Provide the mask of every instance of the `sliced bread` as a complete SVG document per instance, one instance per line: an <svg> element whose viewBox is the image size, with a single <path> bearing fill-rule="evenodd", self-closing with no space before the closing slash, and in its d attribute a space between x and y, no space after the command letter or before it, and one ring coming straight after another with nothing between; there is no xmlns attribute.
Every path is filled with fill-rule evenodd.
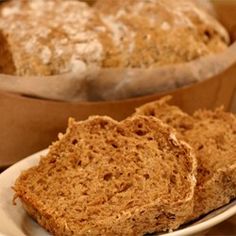
<svg viewBox="0 0 236 236"><path fill-rule="evenodd" d="M185 113L177 107L167 104L171 97L166 97L158 101L150 103L138 108L135 115L143 115L154 116L174 127L178 132L180 136L194 148L198 162L197 185L194 203L194 212L190 219L194 219L226 204L232 199L236 197L236 117L232 114L224 112L221 108L214 111L200 110L196 112L191 116Z"/></svg>
<svg viewBox="0 0 236 236"><path fill-rule="evenodd" d="M107 117L92 117L86 121L78 122L70 120L66 134L60 135L60 139L51 146L48 155L42 158L37 166L23 172L16 181L14 188L17 197L19 197L28 213L40 224L54 235L141 235L158 231L165 231L178 228L193 211L193 197L195 185L196 161L191 149L187 144L177 139L174 130L154 117L136 116L120 122L115 121Z"/></svg>

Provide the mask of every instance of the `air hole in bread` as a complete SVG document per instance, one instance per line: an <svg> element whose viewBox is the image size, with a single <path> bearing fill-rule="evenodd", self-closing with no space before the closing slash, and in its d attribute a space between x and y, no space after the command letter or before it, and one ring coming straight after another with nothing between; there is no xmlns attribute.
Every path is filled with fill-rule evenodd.
<svg viewBox="0 0 236 236"><path fill-rule="evenodd" d="M83 223L84 222L88 220L86 219L80 219L80 222Z"/></svg>
<svg viewBox="0 0 236 236"><path fill-rule="evenodd" d="M117 128L117 133L123 136L125 136L125 132L124 129L120 128Z"/></svg>
<svg viewBox="0 0 236 236"><path fill-rule="evenodd" d="M204 148L204 147L205 146L201 145L196 149L200 150Z"/></svg>
<svg viewBox="0 0 236 236"><path fill-rule="evenodd" d="M145 174L143 175L145 179L149 179L150 178L149 174Z"/></svg>
<svg viewBox="0 0 236 236"><path fill-rule="evenodd" d="M146 115L152 116L155 116L155 111L156 110L152 109L148 112L150 113Z"/></svg>
<svg viewBox="0 0 236 236"><path fill-rule="evenodd" d="M177 168L173 170L173 174L177 174L176 175L178 174L177 167L177 166L174 167Z"/></svg>
<svg viewBox="0 0 236 236"><path fill-rule="evenodd" d="M92 161L93 160L95 156L91 153L88 154L89 161Z"/></svg>
<svg viewBox="0 0 236 236"><path fill-rule="evenodd" d="M75 145L79 142L78 141L77 139L73 139L72 142L73 145Z"/></svg>
<svg viewBox="0 0 236 236"><path fill-rule="evenodd" d="M145 212L145 210L141 210L140 213L140 215L143 215Z"/></svg>
<svg viewBox="0 0 236 236"><path fill-rule="evenodd" d="M112 145L114 148L118 148L118 145L114 143L112 143Z"/></svg>
<svg viewBox="0 0 236 236"><path fill-rule="evenodd" d="M48 190L48 186L46 186L42 188L44 189L42 190L47 191Z"/></svg>
<svg viewBox="0 0 236 236"><path fill-rule="evenodd" d="M59 191L58 193L57 191L57 196L63 196L61 197L65 196L65 193L61 191Z"/></svg>
<svg viewBox="0 0 236 236"><path fill-rule="evenodd" d="M176 184L176 177L177 176L173 175L170 177L170 181L172 184Z"/></svg>
<svg viewBox="0 0 236 236"><path fill-rule="evenodd" d="M106 181L107 181L111 180L113 176L112 173L108 173L104 175L103 179Z"/></svg>
<svg viewBox="0 0 236 236"><path fill-rule="evenodd" d="M147 131L143 130L137 130L135 133L139 136L145 136L147 133Z"/></svg>
<svg viewBox="0 0 236 236"><path fill-rule="evenodd" d="M143 128L143 124L138 124L138 128Z"/></svg>
<svg viewBox="0 0 236 236"><path fill-rule="evenodd" d="M51 164L56 163L56 158L54 158L50 160L49 163Z"/></svg>
<svg viewBox="0 0 236 236"><path fill-rule="evenodd" d="M108 122L107 121L104 121L100 122L100 127L103 129L105 129L108 124Z"/></svg>
<svg viewBox="0 0 236 236"><path fill-rule="evenodd" d="M210 39L212 35L211 34L209 31L210 30L206 30L205 29L204 34L208 39Z"/></svg>

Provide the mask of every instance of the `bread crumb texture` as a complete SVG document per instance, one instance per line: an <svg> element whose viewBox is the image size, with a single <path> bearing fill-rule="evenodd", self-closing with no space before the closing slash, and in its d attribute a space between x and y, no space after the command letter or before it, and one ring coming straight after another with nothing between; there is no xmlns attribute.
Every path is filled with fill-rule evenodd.
<svg viewBox="0 0 236 236"><path fill-rule="evenodd" d="M227 32L219 22L194 4L192 1L183 0L179 1L169 0L129 0L125 1L117 0L78 1L70 0L65 1L61 0L42 0L32 1L21 0L17 1L8 1L0 5L0 29L5 38L3 45L11 52L12 59L7 67L1 66L4 62L0 59L0 72L19 75L51 75L69 72L83 72L94 68L153 68L164 65L187 62L203 56L223 51L229 43ZM4 49L1 55L8 55Z"/></svg>
<svg viewBox="0 0 236 236"><path fill-rule="evenodd" d="M166 97L159 101L147 104L137 109L136 115L143 115L154 116L169 124L177 130L180 136L194 148L198 163L197 184L194 205L194 212L190 219L198 217L226 204L231 200L236 197L236 118L234 114L224 112L222 108L219 108L214 111L202 110L198 110L191 116L185 113L179 108L175 106L172 106L167 103L170 98Z"/></svg>
<svg viewBox="0 0 236 236"><path fill-rule="evenodd" d="M153 117L137 116L120 122L115 121L107 117L91 117L88 121L76 122L71 119L66 134L60 136L60 140L54 143L50 148L49 154L41 159L39 165L23 172L16 182L14 187L16 194L22 201L29 214L54 235L141 235L158 231L165 231L178 228L192 212L193 202L193 192L195 185L195 174L196 162L189 146L176 138L173 129Z"/></svg>

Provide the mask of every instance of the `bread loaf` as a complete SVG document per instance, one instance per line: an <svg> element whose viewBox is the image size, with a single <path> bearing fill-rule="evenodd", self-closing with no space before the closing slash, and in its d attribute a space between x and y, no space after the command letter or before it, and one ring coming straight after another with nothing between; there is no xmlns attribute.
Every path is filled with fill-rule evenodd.
<svg viewBox="0 0 236 236"><path fill-rule="evenodd" d="M51 146L48 155L42 158L38 165L23 172L17 180L14 187L16 196L20 198L29 214L51 233L55 235L141 235L158 231L165 231L178 228L192 212L195 181L196 161L188 145L176 138L173 130L154 117L137 116L120 122L115 121L107 117L91 117L88 121L77 122L70 120L69 126L65 135L61 135L59 140Z"/></svg>
<svg viewBox="0 0 236 236"><path fill-rule="evenodd" d="M200 110L195 112L193 116L186 114L177 107L169 105L167 102L170 98L169 96L158 101L147 104L137 109L136 115L144 115L157 117L166 123L174 127L178 132L180 137L190 144L194 149L198 162L197 185L194 199L194 212L189 219L190 220L194 219L224 205L228 203L234 198L236 198L236 119L235 115L225 112L221 109L217 109L214 111Z"/></svg>
<svg viewBox="0 0 236 236"><path fill-rule="evenodd" d="M96 68L153 68L165 65L188 62L203 56L223 51L229 45L229 37L226 31L217 20L205 12L191 1L185 0L178 1L170 0L158 0L148 1L132 0L124 1L120 0L110 1L99 0L95 1L53 0L48 1L44 0L30 1L18 0L20 1L8 1L0 5L0 29L7 46L6 56L9 52L12 60L8 61L9 66L5 67L6 62L0 61L1 73L21 75L55 75L69 72L84 73Z"/></svg>

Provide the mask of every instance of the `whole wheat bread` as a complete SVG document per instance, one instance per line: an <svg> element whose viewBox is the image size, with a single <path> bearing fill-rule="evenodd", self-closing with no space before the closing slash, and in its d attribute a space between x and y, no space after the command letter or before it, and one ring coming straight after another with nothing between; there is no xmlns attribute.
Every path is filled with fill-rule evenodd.
<svg viewBox="0 0 236 236"><path fill-rule="evenodd" d="M154 116L174 127L179 133L179 135L193 147L198 161L197 185L194 203L194 212L190 219L194 219L226 204L232 199L236 197L236 117L232 114L224 112L222 108L217 109L214 111L201 110L197 111L191 116L185 113L177 107L167 104L171 97L166 97L158 101L150 103L140 107L136 111L136 115L141 115Z"/></svg>
<svg viewBox="0 0 236 236"><path fill-rule="evenodd" d="M35 220L54 235L141 235L158 231L165 231L178 228L193 211L193 199L195 184L196 160L189 146L176 138L174 130L154 117L136 116L120 122L115 121L107 117L92 117L86 121L78 122L70 120L66 135L60 135L60 139L51 146L48 155L42 158L38 165L23 172L17 180L14 187L16 194L20 199L28 212Z"/></svg>

